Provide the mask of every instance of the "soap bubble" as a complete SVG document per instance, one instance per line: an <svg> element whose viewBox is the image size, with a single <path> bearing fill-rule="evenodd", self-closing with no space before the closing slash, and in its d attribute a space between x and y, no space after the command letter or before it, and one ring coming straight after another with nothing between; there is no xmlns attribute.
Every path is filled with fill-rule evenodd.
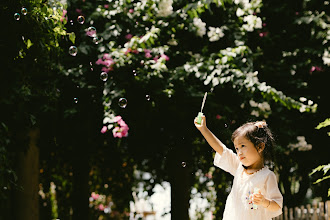
<svg viewBox="0 0 330 220"><path fill-rule="evenodd" d="M118 104L121 108L125 108L127 105L127 100L124 98L120 98Z"/></svg>
<svg viewBox="0 0 330 220"><path fill-rule="evenodd" d="M69 54L72 56L76 56L78 51L77 47L75 46L71 46L69 49Z"/></svg>
<svg viewBox="0 0 330 220"><path fill-rule="evenodd" d="M24 6L21 10L21 12L24 16L25 15L27 14L27 10Z"/></svg>
<svg viewBox="0 0 330 220"><path fill-rule="evenodd" d="M145 96L147 101L150 101L150 95L147 95Z"/></svg>
<svg viewBox="0 0 330 220"><path fill-rule="evenodd" d="M74 98L74 103L77 104L78 102L78 98Z"/></svg>
<svg viewBox="0 0 330 220"><path fill-rule="evenodd" d="M137 76L136 70L134 70L132 71L134 76Z"/></svg>
<svg viewBox="0 0 330 220"><path fill-rule="evenodd" d="M224 127L227 128L228 128L228 126L225 122Z"/></svg>
<svg viewBox="0 0 330 220"><path fill-rule="evenodd" d="M100 75L100 79L103 81L107 81L108 77L108 74L106 72L102 72Z"/></svg>
<svg viewBox="0 0 330 220"><path fill-rule="evenodd" d="M98 44L101 40L99 37L95 36L94 38L93 36L93 42L94 44Z"/></svg>
<svg viewBox="0 0 330 220"><path fill-rule="evenodd" d="M16 20L20 20L20 14L19 13L15 13L14 16L15 21Z"/></svg>
<svg viewBox="0 0 330 220"><path fill-rule="evenodd" d="M87 35L90 37L94 37L92 38L96 37L96 28L94 27L89 27L87 30Z"/></svg>
<svg viewBox="0 0 330 220"><path fill-rule="evenodd" d="M181 165L182 163L182 167L186 167L186 162L182 162Z"/></svg>
<svg viewBox="0 0 330 220"><path fill-rule="evenodd" d="M70 20L70 25L74 25L73 20Z"/></svg>
<svg viewBox="0 0 330 220"><path fill-rule="evenodd" d="M79 22L77 23L84 24L85 20L84 16L78 16L77 20Z"/></svg>

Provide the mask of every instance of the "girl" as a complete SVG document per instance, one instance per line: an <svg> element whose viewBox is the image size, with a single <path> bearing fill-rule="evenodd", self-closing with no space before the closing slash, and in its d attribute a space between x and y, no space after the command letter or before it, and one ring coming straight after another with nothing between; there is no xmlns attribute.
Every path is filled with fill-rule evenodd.
<svg viewBox="0 0 330 220"><path fill-rule="evenodd" d="M198 125L196 117L194 122L196 127L201 133L210 145L216 152L214 160L214 164L220 168L228 172L234 176L233 186L227 199L223 216L223 220L270 220L282 213L282 208L283 198L278 188L277 180L275 174L271 171L264 164L265 159L269 159L269 153L272 148L274 139L271 132L266 123L262 121L256 122L249 122L244 124L234 131L232 135L232 140L235 146L236 154L225 146L206 126L206 118L202 115L202 122Z"/></svg>

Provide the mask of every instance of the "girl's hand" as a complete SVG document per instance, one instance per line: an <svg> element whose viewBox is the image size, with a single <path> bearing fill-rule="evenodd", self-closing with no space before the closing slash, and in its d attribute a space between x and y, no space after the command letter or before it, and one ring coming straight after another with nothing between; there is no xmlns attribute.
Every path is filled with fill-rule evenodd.
<svg viewBox="0 0 330 220"><path fill-rule="evenodd" d="M202 116L201 124L198 124L197 121L197 117L195 118L194 123L196 127L199 131L201 131L207 128L206 123L206 117L204 116Z"/></svg>
<svg viewBox="0 0 330 220"><path fill-rule="evenodd" d="M269 201L265 199L265 197L260 193L256 193L258 194L253 194L252 200L254 204L258 205L262 205L263 207L267 207L269 205Z"/></svg>

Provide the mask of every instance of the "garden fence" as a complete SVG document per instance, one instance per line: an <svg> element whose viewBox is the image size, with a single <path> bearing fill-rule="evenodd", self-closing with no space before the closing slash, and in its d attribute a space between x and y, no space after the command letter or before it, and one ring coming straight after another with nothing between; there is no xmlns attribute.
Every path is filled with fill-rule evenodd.
<svg viewBox="0 0 330 220"><path fill-rule="evenodd" d="M275 218L272 219L275 220L330 220L330 200L325 202L313 203L313 205L309 204L305 205L307 207L303 206L292 208L287 208L286 205L283 209L283 214Z"/></svg>

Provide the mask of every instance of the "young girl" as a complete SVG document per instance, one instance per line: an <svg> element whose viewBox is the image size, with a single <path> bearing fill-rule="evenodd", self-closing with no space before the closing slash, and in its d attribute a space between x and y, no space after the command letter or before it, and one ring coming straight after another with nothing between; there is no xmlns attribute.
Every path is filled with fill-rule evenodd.
<svg viewBox="0 0 330 220"><path fill-rule="evenodd" d="M206 118L202 115L202 122L198 125L196 117L194 122L196 127L201 133L210 145L216 152L214 160L214 164L223 170L228 172L234 176L233 186L227 199L223 216L223 220L270 220L282 213L282 208L283 198L278 188L277 180L275 174L271 171L264 164L265 159L268 159L269 153L273 145L274 139L271 132L266 123L262 121L256 122L248 122L239 127L232 135L232 140L235 146L236 154L225 146L206 126Z"/></svg>

